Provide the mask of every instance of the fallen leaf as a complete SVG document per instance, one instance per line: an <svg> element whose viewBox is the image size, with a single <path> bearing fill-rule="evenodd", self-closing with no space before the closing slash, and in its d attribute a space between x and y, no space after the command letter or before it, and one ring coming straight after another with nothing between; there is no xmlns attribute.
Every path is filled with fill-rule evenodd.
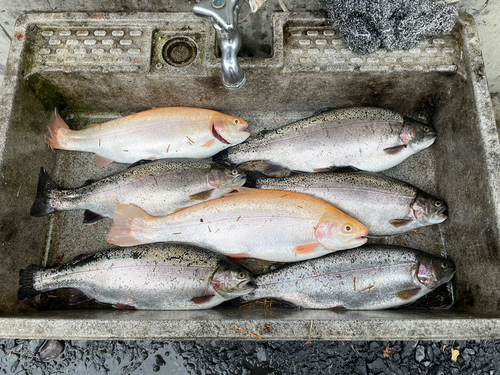
<svg viewBox="0 0 500 375"><path fill-rule="evenodd" d="M391 350L389 349L389 345L388 343L387 347L384 348L383 352L383 356L384 358L388 358L390 359L392 355L393 354L397 351L395 350Z"/></svg>
<svg viewBox="0 0 500 375"><path fill-rule="evenodd" d="M452 360L452 361L457 362L458 355L460 354L459 350L457 350L453 348L451 348Z"/></svg>

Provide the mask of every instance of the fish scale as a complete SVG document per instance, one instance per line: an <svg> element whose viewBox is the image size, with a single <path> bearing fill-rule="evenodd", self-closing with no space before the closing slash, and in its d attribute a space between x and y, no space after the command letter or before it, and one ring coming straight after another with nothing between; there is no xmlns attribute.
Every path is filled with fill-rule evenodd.
<svg viewBox="0 0 500 375"><path fill-rule="evenodd" d="M428 225L442 223L447 217L446 213L447 207L444 201L430 195L407 183L373 173L363 172L336 172L330 173L302 174L283 178L261 178L256 181L256 188L285 190L309 194L326 201L364 224L368 229L369 234L378 235L391 235L407 232Z"/></svg>
<svg viewBox="0 0 500 375"><path fill-rule="evenodd" d="M229 146L243 142L250 134L242 130L247 129L247 123L242 119L210 110L197 108L179 107L168 107L152 109L99 124L95 124L79 131L71 130L55 110L52 116L49 127L50 136L46 136L46 143L53 149L92 152L96 155L96 166L102 167L114 161L124 163L132 163L143 159L154 160L168 158L188 158L201 159L210 157Z"/></svg>
<svg viewBox="0 0 500 375"><path fill-rule="evenodd" d="M383 309L401 306L412 302L452 279L455 271L455 265L449 260L409 248L385 245L367 245L356 249L337 252L323 257L285 266L280 269L256 277L256 290L242 297L243 300L250 301L266 298L272 298L284 301L300 307L318 309L337 309L360 310Z"/></svg>
<svg viewBox="0 0 500 375"><path fill-rule="evenodd" d="M334 168L353 167L362 170L376 172L388 169L400 163L413 154L428 147L434 142L436 134L433 128L385 109L366 107L349 108L329 110L281 127L263 132L257 137L215 156L214 160L229 162L236 165L245 163L245 169L252 170L252 161L263 161L265 166L256 169L267 175L276 176L285 171L319 172Z"/></svg>
<svg viewBox="0 0 500 375"><path fill-rule="evenodd" d="M108 242L121 246L126 246L163 241L189 243L236 258L251 258L279 262L292 262L321 256L329 252L359 246L365 243L366 228L360 223L325 202L305 194L284 191L237 188L238 193L231 193L219 199L189 207L169 215L160 217L152 217L139 208L128 205L118 205L114 218L114 224L108 236Z"/></svg>
<svg viewBox="0 0 500 375"><path fill-rule="evenodd" d="M117 249L81 256L62 266L47 269L31 266L20 272L20 281L19 300L48 291L63 288L73 288L70 299L71 304L94 299L101 303L111 304L118 308L127 308L161 310L207 309L253 290L253 277L246 269L229 263L220 255L195 247L171 244L153 244L124 249Z"/></svg>
<svg viewBox="0 0 500 375"><path fill-rule="evenodd" d="M219 165L207 160L180 160L172 161L168 159L132 166L128 170L88 183L82 187L71 189L65 189L56 186L43 169L40 174L37 196L31 212L32 216L41 216L57 211L84 209L91 211L96 220L103 217L112 217L117 203L134 204L142 208L152 215L165 215L179 208L188 206L208 200L218 198L231 191L234 186L239 186L245 184L245 175L236 169Z"/></svg>

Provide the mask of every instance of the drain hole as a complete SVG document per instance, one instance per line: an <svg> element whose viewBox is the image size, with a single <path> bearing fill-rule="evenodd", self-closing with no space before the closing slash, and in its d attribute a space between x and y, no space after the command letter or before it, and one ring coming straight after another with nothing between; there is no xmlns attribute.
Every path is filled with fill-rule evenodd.
<svg viewBox="0 0 500 375"><path fill-rule="evenodd" d="M197 54L197 48L195 43L191 39L184 37L177 37L171 39L167 41L163 48L162 55L165 61L169 64L175 67L185 67L193 62Z"/></svg>

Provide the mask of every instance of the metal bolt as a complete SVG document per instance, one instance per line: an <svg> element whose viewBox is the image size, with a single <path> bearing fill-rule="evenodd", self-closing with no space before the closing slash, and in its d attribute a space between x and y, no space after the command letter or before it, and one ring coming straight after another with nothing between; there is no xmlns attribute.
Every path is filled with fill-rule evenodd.
<svg viewBox="0 0 500 375"><path fill-rule="evenodd" d="M223 8L225 5L225 0L212 0L212 6L217 9Z"/></svg>

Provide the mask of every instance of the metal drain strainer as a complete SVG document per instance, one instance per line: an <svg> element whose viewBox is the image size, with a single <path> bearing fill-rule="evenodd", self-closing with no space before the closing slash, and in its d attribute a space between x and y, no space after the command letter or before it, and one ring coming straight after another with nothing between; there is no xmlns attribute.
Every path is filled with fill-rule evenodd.
<svg viewBox="0 0 500 375"><path fill-rule="evenodd" d="M162 55L165 61L169 64L175 67L185 67L193 62L197 54L197 47L195 43L190 39L186 37L176 37L171 39L166 42L163 48Z"/></svg>

